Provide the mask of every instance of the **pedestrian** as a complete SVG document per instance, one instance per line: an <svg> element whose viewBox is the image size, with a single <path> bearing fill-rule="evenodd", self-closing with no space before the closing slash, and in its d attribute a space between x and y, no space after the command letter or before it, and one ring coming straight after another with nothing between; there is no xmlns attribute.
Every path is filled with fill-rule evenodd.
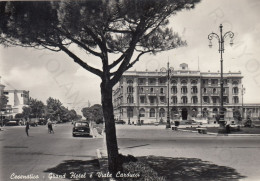
<svg viewBox="0 0 260 181"><path fill-rule="evenodd" d="M27 135L28 137L29 135L28 131L29 129L29 121L26 121L25 131Z"/></svg>
<svg viewBox="0 0 260 181"><path fill-rule="evenodd" d="M50 128L50 133L54 133L53 127L53 123L51 121Z"/></svg>
<svg viewBox="0 0 260 181"><path fill-rule="evenodd" d="M51 123L50 119L49 117L47 124L48 126L48 133L54 133L52 125L52 121Z"/></svg>

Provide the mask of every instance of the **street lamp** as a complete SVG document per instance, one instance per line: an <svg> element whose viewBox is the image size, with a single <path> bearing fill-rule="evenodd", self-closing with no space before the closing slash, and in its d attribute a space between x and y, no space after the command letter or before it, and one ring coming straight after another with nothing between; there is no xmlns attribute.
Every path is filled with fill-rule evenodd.
<svg viewBox="0 0 260 181"><path fill-rule="evenodd" d="M224 53L224 42L225 38L229 37L230 39L230 43L231 47L233 45L233 41L234 33L230 31L226 32L223 36L222 33L222 29L223 27L221 23L219 27L220 29L220 36L213 32L208 35L209 42L209 46L211 49L212 45L212 39L215 38L218 40L219 46L219 52L221 55L220 59L221 65L221 78L220 83L221 89L220 93L221 91L220 99L221 103L220 110L220 120L219 118L220 127L224 127L225 125L224 117L223 100L223 58L222 54Z"/></svg>
<svg viewBox="0 0 260 181"><path fill-rule="evenodd" d="M127 110L128 118L128 122L129 126L131 123L130 116L132 115L130 115L132 112L131 106L132 100L132 95L133 95L131 91L133 90L129 91L127 95L129 96L127 97L128 103L128 112Z"/></svg>
<svg viewBox="0 0 260 181"><path fill-rule="evenodd" d="M164 68L164 67L160 69L161 72L166 73L167 81L167 90L168 88L167 93L168 94L167 101L167 121L166 128L170 128L171 127L170 118L169 103L169 88L170 78L173 76L174 70L172 67L169 67L169 61L167 64L167 68Z"/></svg>
<svg viewBox="0 0 260 181"><path fill-rule="evenodd" d="M245 90L246 90L243 86L242 84L242 93L241 91L242 97L242 121L244 118L244 112L243 99L243 95L245 94Z"/></svg>

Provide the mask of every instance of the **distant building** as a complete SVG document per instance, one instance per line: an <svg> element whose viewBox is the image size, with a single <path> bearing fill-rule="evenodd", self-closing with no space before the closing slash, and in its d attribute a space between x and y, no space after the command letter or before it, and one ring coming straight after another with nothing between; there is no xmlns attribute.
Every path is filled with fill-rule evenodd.
<svg viewBox="0 0 260 181"><path fill-rule="evenodd" d="M155 71L128 71L124 73L118 84L114 87L113 94L114 114L116 119L121 119L126 121L131 120L131 122L138 120L138 114L144 123L149 123L156 122L161 120L166 121L167 113L167 108L168 94L166 72L165 74L157 70ZM176 118L183 120L192 119L200 114L205 117L213 118L219 113L220 105L220 72L201 72L197 70L188 70L188 64L184 63L180 65L179 70L174 70L174 73L170 80L169 88L170 116L171 120L178 119ZM242 77L241 72L229 72L223 74L224 88L223 98L225 111L225 115L226 119L233 119L233 111L238 110L242 113ZM259 117L260 104L248 105L244 104L244 115L249 114L255 117Z"/></svg>
<svg viewBox="0 0 260 181"><path fill-rule="evenodd" d="M13 116L13 118L16 114L24 112L22 108L25 106L28 106L29 102L29 91L21 90L4 90L4 95L8 98L7 107L7 112L6 116Z"/></svg>

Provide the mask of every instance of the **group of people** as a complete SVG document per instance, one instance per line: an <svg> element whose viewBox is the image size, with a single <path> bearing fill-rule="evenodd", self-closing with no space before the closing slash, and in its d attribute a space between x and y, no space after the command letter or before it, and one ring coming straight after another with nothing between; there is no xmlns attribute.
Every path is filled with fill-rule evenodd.
<svg viewBox="0 0 260 181"><path fill-rule="evenodd" d="M49 134L54 133L53 127L52 124L53 124L51 120L49 118L47 122L48 129L48 133L51 133ZM30 124L28 120L26 120L25 127L25 131L27 136L29 136L29 132Z"/></svg>

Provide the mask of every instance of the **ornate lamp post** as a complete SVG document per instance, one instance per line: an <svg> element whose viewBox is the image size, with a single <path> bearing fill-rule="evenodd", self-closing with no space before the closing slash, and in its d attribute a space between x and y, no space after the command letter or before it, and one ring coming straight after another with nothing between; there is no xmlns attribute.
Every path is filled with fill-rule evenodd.
<svg viewBox="0 0 260 181"><path fill-rule="evenodd" d="M212 45L211 39L216 38L218 40L219 46L219 52L221 56L220 58L221 66L221 78L220 83L221 89L220 93L221 91L220 99L221 103L220 108L220 120L219 118L220 127L225 127L224 115L223 102L223 55L222 55L224 52L224 42L225 38L229 37L231 39L230 42L231 47L233 45L233 41L234 33L230 31L227 32L223 35L222 29L223 27L221 23L219 27L220 29L220 35L218 35L215 33L213 33L213 32L208 35L209 42L209 46L211 49Z"/></svg>
<svg viewBox="0 0 260 181"><path fill-rule="evenodd" d="M132 110L131 106L132 100L132 95L133 95L131 91L130 91L127 93L128 97L127 96L128 104L128 109L127 111L128 121L129 126L131 123L130 116L131 118Z"/></svg>
<svg viewBox="0 0 260 181"><path fill-rule="evenodd" d="M170 78L173 76L174 70L172 67L169 67L169 61L167 64L167 68L164 68L164 67L159 70L163 73L166 73L167 81L167 121L166 128L170 128L171 127L170 118L169 102L169 88Z"/></svg>

